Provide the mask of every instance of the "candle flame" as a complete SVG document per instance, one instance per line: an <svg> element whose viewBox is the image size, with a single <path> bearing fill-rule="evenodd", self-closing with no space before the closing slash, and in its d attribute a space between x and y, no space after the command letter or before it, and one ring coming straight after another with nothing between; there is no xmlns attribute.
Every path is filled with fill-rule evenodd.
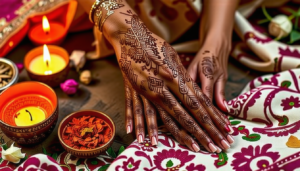
<svg viewBox="0 0 300 171"><path fill-rule="evenodd" d="M43 58L47 68L49 69L51 60L50 53L48 49L47 45L44 45L43 50ZM45 70L45 75L53 74L52 73L52 71L50 70L46 71Z"/></svg>
<svg viewBox="0 0 300 171"><path fill-rule="evenodd" d="M42 24L44 32L47 34L50 32L50 25L46 16L43 16Z"/></svg>

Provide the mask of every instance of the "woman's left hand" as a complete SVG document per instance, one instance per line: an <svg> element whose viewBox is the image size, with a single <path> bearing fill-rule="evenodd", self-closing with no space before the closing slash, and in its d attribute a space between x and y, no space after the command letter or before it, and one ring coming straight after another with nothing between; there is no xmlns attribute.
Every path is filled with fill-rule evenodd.
<svg viewBox="0 0 300 171"><path fill-rule="evenodd" d="M201 87L204 94L209 97L210 100L215 99L217 105L222 111L227 112L226 103L224 92L225 85L228 77L227 70L228 57L231 49L231 38L224 38L216 36L217 37L207 37L208 41L205 41L205 43L198 52L188 68L188 72L195 82L199 77L201 83ZM209 41L213 39L214 41ZM220 40L216 42L215 40Z"/></svg>

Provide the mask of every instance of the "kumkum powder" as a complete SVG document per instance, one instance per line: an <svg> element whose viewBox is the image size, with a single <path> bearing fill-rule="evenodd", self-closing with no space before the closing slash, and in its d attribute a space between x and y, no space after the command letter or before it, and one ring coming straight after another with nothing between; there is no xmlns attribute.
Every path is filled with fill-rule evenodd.
<svg viewBox="0 0 300 171"><path fill-rule="evenodd" d="M84 116L77 118L73 118L72 120L64 129L62 137L63 141L69 146L75 149L85 150L92 149L103 146L106 143L111 139L112 135L111 129L109 125L103 120L99 118L88 116Z"/></svg>

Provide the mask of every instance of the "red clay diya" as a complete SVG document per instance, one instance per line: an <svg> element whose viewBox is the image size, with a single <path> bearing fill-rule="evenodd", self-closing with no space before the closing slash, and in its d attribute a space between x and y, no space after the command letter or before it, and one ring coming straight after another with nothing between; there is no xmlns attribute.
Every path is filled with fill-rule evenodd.
<svg viewBox="0 0 300 171"><path fill-rule="evenodd" d="M43 16L42 22L41 23L34 26L29 31L28 35L30 40L36 45L50 44L55 45L59 45L64 39L65 35L66 35L64 26L60 23L59 22L51 21L49 22L46 16Z"/></svg>
<svg viewBox="0 0 300 171"><path fill-rule="evenodd" d="M58 117L58 100L56 95L54 91L48 86L39 82L29 81L16 84L3 91L0 95L0 125L1 129L5 135L11 139L19 144L34 144L42 141L52 132L55 127Z"/></svg>

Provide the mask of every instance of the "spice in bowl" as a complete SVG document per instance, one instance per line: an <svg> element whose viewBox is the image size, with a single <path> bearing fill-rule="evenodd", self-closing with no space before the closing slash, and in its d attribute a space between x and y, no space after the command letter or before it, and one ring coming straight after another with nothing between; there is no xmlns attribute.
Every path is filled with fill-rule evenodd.
<svg viewBox="0 0 300 171"><path fill-rule="evenodd" d="M5 86L10 82L12 77L13 77L13 68L12 70L11 66L7 65L8 64L2 63L0 61L0 88Z"/></svg>
<svg viewBox="0 0 300 171"><path fill-rule="evenodd" d="M110 127L105 121L101 119L96 117L87 116L83 116L78 118L73 118L71 122L68 123L64 129L62 134L62 138L64 142L65 143L69 146L75 149L86 150L92 149L103 146L106 143L112 138L112 131Z"/></svg>

